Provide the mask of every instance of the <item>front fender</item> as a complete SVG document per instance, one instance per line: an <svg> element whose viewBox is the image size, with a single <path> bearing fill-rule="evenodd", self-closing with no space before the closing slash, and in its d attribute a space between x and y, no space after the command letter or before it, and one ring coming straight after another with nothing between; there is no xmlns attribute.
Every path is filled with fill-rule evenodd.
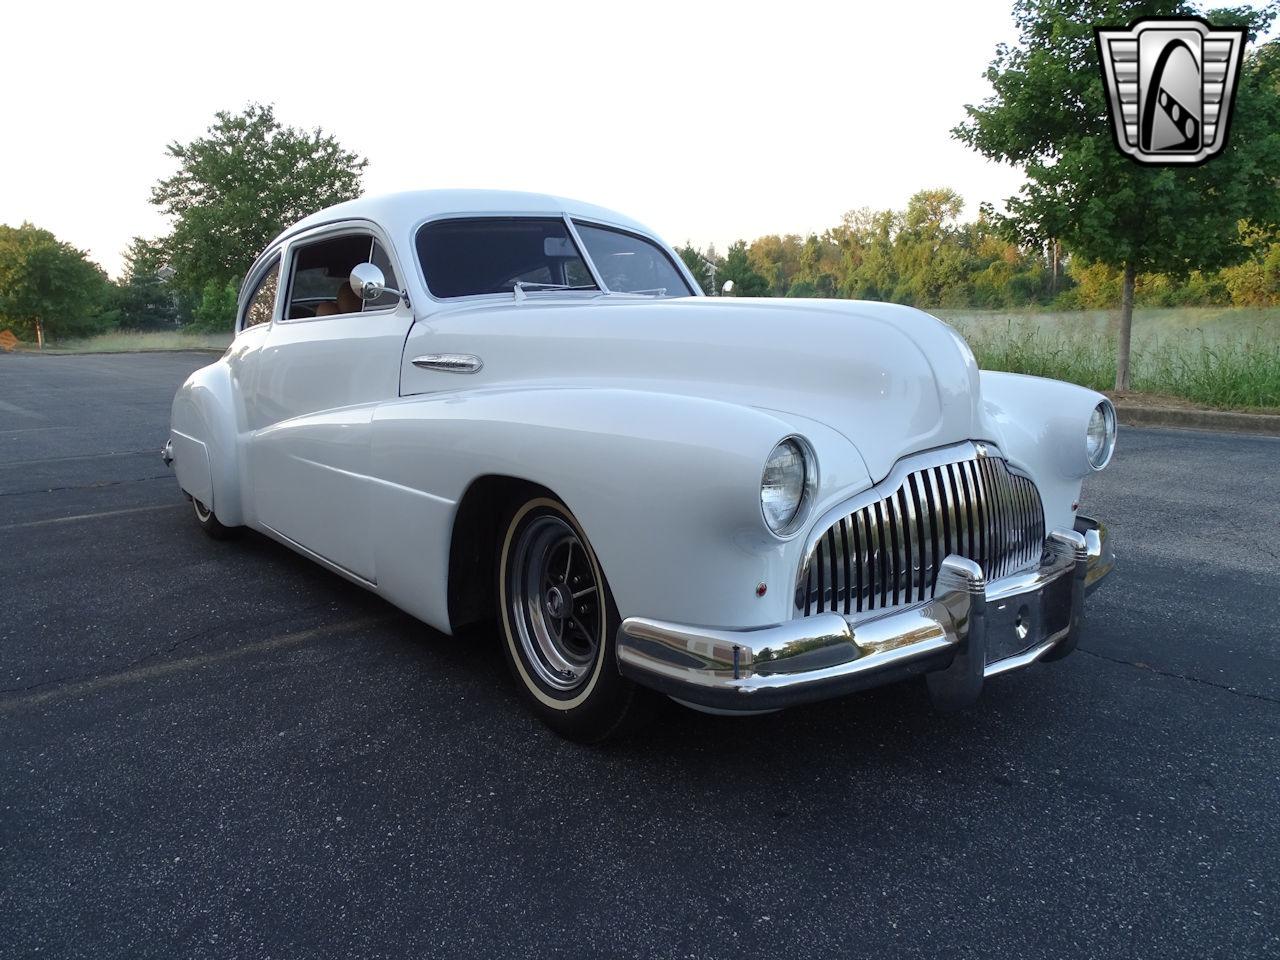
<svg viewBox="0 0 1280 960"><path fill-rule="evenodd" d="M170 438L173 448L175 474L182 489L212 508L220 521L227 526L240 525L243 521L240 487L234 392L229 369L224 359L192 372L178 391L172 404Z"/></svg>
<svg viewBox="0 0 1280 960"><path fill-rule="evenodd" d="M373 472L380 480L374 523L378 525L378 585L398 596L412 590L399 571L420 570L426 556L426 578L414 577L420 594L424 581L433 590L447 578L450 530L457 503L475 478L495 474L523 479L550 488L569 506L592 540L623 616L646 615L686 622L755 626L786 619L799 542L778 540L766 531L759 510L759 484L763 463L776 442L798 431L785 415L722 401L625 389L560 387L417 396L379 406L373 430ZM815 424L805 434L818 452L820 469L831 464L833 486L866 481L862 461L844 438ZM420 599L411 609L432 623L448 622L444 592L427 607ZM762 581L768 588L763 599L755 594Z"/></svg>
<svg viewBox="0 0 1280 960"><path fill-rule="evenodd" d="M1003 372L983 371L981 375L982 403L982 422L988 436L998 444L1012 465L1023 468L1035 481L1043 499L1047 529L1072 530L1083 479L1092 472L1087 456L1086 433L1092 411L1105 397L1095 391L1066 382Z"/></svg>

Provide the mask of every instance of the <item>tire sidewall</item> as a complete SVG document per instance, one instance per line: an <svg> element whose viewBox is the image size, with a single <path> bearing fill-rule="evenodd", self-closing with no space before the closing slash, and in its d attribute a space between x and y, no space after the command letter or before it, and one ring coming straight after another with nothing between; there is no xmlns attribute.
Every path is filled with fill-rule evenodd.
<svg viewBox="0 0 1280 960"><path fill-rule="evenodd" d="M500 547L497 566L497 591L505 651L509 665L523 692L541 716L563 733L580 736L583 728L610 723L612 713L619 714L612 722L616 726L631 696L631 684L615 669L610 669L615 653L617 627L620 622L612 596L595 552L581 526L562 502L547 496L537 496L526 500L508 514ZM587 556L604 599L604 633L600 643L600 652L587 683L568 697L554 695L540 682L529 663L509 606L507 566L522 527L547 512L571 526Z"/></svg>
<svg viewBox="0 0 1280 960"><path fill-rule="evenodd" d="M238 532L239 528L225 526L219 521L213 509L203 505L203 503L194 497L191 497L194 515L200 528L209 536L216 540L225 540L233 538ZM200 512L203 507L204 515Z"/></svg>

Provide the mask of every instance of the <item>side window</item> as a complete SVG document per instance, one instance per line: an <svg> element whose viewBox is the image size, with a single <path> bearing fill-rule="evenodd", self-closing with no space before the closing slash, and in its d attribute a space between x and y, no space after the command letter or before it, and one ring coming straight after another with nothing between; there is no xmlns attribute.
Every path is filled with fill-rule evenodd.
<svg viewBox="0 0 1280 960"><path fill-rule="evenodd" d="M591 259L609 290L619 292L634 292L673 297L689 296L693 293L669 256L658 245L643 237L622 231L576 221L575 225Z"/></svg>
<svg viewBox="0 0 1280 960"><path fill-rule="evenodd" d="M399 280L382 245L365 232L330 237L297 247L293 255L286 317L293 319L351 314L394 306L399 300L394 294L386 294L373 301L363 304L348 283L351 269L360 263L372 262L383 271L388 288L400 289Z"/></svg>
<svg viewBox="0 0 1280 960"><path fill-rule="evenodd" d="M280 267L279 259L259 281L246 307L243 321L242 329L270 322L272 318L277 293Z"/></svg>
<svg viewBox="0 0 1280 960"><path fill-rule="evenodd" d="M383 273L388 289L402 290L389 256L381 244L377 240L373 240L369 261L379 268ZM369 310L395 306L400 299L393 293L385 293L380 297L366 303L364 309Z"/></svg>

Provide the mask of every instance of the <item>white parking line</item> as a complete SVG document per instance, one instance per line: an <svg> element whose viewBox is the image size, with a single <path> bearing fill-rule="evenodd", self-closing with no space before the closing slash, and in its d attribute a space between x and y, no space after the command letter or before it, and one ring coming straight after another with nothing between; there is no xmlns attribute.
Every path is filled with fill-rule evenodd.
<svg viewBox="0 0 1280 960"><path fill-rule="evenodd" d="M36 688L31 692L0 699L0 715L58 699L81 698L115 687L138 681L151 680L177 673L181 673L259 653L263 653L300 645L325 635L358 629L389 620L385 615L359 618L282 635L220 651L152 664L136 666L119 672L77 681L52 685L47 689Z"/></svg>
<svg viewBox="0 0 1280 960"><path fill-rule="evenodd" d="M122 515L173 509L185 506L182 504L165 504L121 509L85 514L0 525L0 531L4 531L48 525L82 521Z"/></svg>

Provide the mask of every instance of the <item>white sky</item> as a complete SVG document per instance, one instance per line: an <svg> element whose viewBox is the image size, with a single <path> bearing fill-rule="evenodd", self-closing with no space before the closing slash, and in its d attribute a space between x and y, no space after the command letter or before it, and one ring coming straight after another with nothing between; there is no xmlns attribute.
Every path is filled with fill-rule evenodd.
<svg viewBox="0 0 1280 960"><path fill-rule="evenodd" d="M699 2L413 3L65 3L49 0L6 7L0 87L6 90L0 154L0 223L30 221L87 250L114 276L130 236L163 234L166 222L148 201L151 184L174 169L164 145L201 135L217 109L239 110L250 100L273 102L283 123L324 128L370 161L364 181L368 192L435 187L491 187L556 193L615 208L646 223L674 244L714 242L721 251L733 238L823 229L852 207L899 207L919 188L946 185L962 192L971 216L981 200L998 202L1015 191L1019 177L951 141L949 130L988 89L982 75L998 41L1014 39L1009 0L954 2Z"/></svg>

